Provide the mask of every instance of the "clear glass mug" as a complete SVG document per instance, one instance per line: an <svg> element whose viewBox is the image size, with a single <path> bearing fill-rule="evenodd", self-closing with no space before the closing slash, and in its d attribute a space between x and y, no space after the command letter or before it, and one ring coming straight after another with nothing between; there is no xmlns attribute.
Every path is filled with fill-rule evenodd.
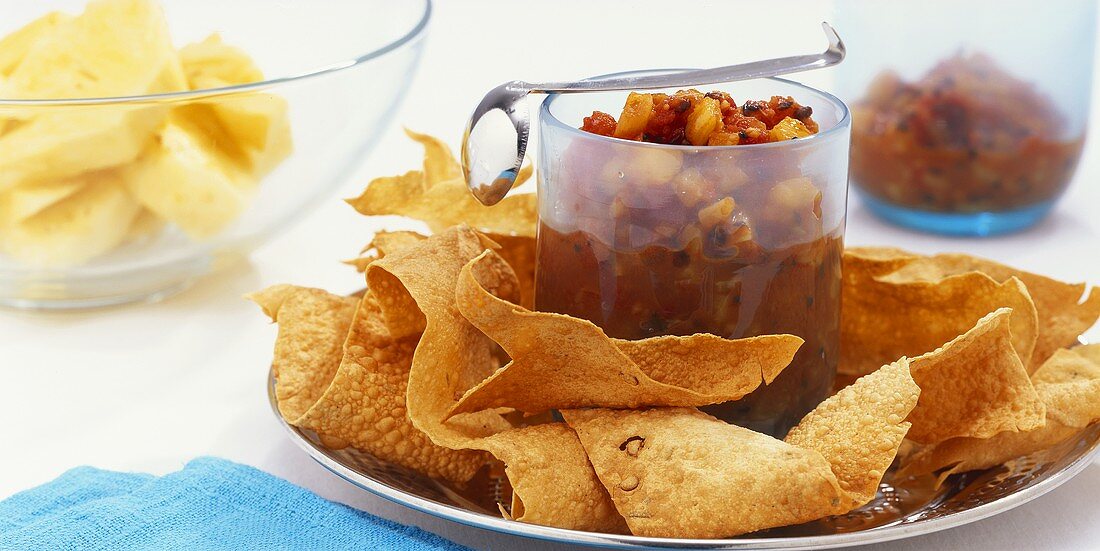
<svg viewBox="0 0 1100 551"><path fill-rule="evenodd" d="M919 230L956 235L993 235L1027 228L1046 216L1070 183L1083 149L1091 94L1097 4L1095 0L1057 0L1042 6L1019 0L926 0L917 7L910 3L869 0L839 0L836 22L850 50L847 60L836 68L838 95L851 106L853 116L851 174L854 187L870 210L890 222Z"/></svg>
<svg viewBox="0 0 1100 551"><path fill-rule="evenodd" d="M627 339L706 332L729 338L782 333L796 334L806 340L790 366L772 383L739 402L712 406L709 412L732 422L780 437L831 391L838 357L841 258L846 208L850 116L843 103L829 94L786 80L767 79L700 87L700 91L725 90L738 102L786 95L811 108L821 131L810 138L756 145L699 147L662 145L609 138L579 130L583 118L596 110L618 114L628 92L550 95L540 110L538 178L539 220L535 309L567 314L592 321L612 337Z"/></svg>

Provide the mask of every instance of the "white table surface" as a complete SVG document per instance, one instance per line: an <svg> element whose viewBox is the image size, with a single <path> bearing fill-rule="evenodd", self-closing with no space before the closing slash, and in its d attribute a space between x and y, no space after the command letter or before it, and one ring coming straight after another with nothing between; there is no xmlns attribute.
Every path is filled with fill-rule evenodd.
<svg viewBox="0 0 1100 551"><path fill-rule="evenodd" d="M41 315L0 310L0 417L5 424L0 452L0 498L52 479L70 467L87 464L109 469L167 473L199 455L214 455L249 464L340 501L404 523L414 524L475 548L570 549L560 546L483 532L414 512L357 490L318 466L288 440L269 410L264 385L276 330L241 294L283 281L348 292L363 285L359 276L336 260L354 255L376 229L402 223L395 220L366 220L337 199L356 194L371 176L400 173L419 164L419 148L402 137L399 124L446 137L456 146L468 112L487 88L509 79L563 79L644 67L715 66L754 58L817 50L822 44L815 23L829 16L829 5L807 1L784 4L788 28L808 28L807 36L769 40L749 29L732 36L691 26L745 13L750 3L611 2L576 1L535 3L439 1L423 62L394 125L383 130L386 138L334 198L253 254L250 261L203 280L188 291L159 303L87 313ZM923 252L960 251L982 254L1028 269L1071 280L1100 280L1100 141L1092 139L1074 185L1052 216L1030 232L991 239L951 239L909 233L875 220L854 200L849 208L849 244L890 244ZM991 519L941 533L866 549L966 548L975 550L1100 548L1100 465L1094 463L1072 482L1023 507ZM805 83L829 87L830 74L804 74ZM656 48L641 38L666 36Z"/></svg>

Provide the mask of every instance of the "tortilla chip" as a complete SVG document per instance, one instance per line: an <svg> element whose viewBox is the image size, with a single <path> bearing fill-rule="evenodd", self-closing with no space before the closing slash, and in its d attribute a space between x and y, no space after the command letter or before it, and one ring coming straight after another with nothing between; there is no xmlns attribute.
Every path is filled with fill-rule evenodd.
<svg viewBox="0 0 1100 551"><path fill-rule="evenodd" d="M280 325L274 351L273 368L277 383L275 390L279 411L288 423L297 426L300 418L324 393L341 363L342 348L356 309L357 299L330 294L324 290L286 285L276 285L246 297L259 305L268 317Z"/></svg>
<svg viewBox="0 0 1100 551"><path fill-rule="evenodd" d="M914 357L932 351L972 328L982 317L1001 307L1013 308L1010 324L1014 347L1022 362L1027 365L1034 347L1037 330L1037 319L1034 306L1023 284L1014 277L1000 284L988 276L975 272L954 275L935 282L918 281L901 283L880 280L880 276L913 260L907 257L892 257L887 261L845 252L842 276L841 345L838 372L850 375L863 375L903 356Z"/></svg>
<svg viewBox="0 0 1100 551"><path fill-rule="evenodd" d="M877 493L882 478L894 460L911 424L905 420L916 406L922 391L913 380L908 362L904 358L863 377L819 405L788 433L784 441L800 448L817 451L828 461L843 493L843 505L849 509L861 506L871 501Z"/></svg>
<svg viewBox="0 0 1100 551"><path fill-rule="evenodd" d="M574 431L563 423L550 423L516 429L488 437L476 445L489 451L506 464L506 474L513 487L511 517L515 520L548 526L607 533L628 533L625 521L617 511L606 490L596 476Z"/></svg>
<svg viewBox="0 0 1100 551"><path fill-rule="evenodd" d="M1040 428L1025 432L1002 432L990 438L954 438L933 446L928 446L906 459L898 476L918 475L948 469L941 474L941 480L950 474L993 467L1015 458L1040 451L1073 437L1090 424L1100 421L1100 380L1094 370L1080 371L1075 368L1077 359L1063 353L1057 353L1035 373L1034 387L1046 408L1046 424Z"/></svg>
<svg viewBox="0 0 1100 551"><path fill-rule="evenodd" d="M537 224L536 194L520 194L507 197L495 206L487 207L479 203L468 190L460 168L447 146L435 138L410 132L408 134L425 146L424 172L412 171L400 176L377 178L371 181L361 195L347 202L363 215L400 215L424 221L433 232L442 232L449 227L461 224L468 224L480 230L497 234L535 237ZM532 173L524 169L517 180L517 186Z"/></svg>
<svg viewBox="0 0 1100 551"><path fill-rule="evenodd" d="M1000 283L1015 277L1023 282L1034 302L1038 317L1039 329L1035 349L1028 367L1028 372L1033 372L1059 349L1075 344L1079 336L1092 327L1100 316L1100 289L1095 287L1090 290L1085 283L1074 284L1061 282L1047 277L1017 269L992 261L963 254L943 254L929 257L923 257L913 261L883 279L896 282L913 281L935 281L957 274L974 271L982 272Z"/></svg>
<svg viewBox="0 0 1100 551"><path fill-rule="evenodd" d="M576 432L595 470L634 535L653 537L704 538L727 537L772 527L805 522L842 511L842 493L827 461L818 452L797 447L759 433L723 422L691 408L662 408L645 410L566 410L561 413Z"/></svg>
<svg viewBox="0 0 1100 551"><path fill-rule="evenodd" d="M493 295L485 289L496 285L502 259L490 250L463 267L457 290L457 306L462 315L502 347L513 361L467 392L450 412L456 415L505 406L529 413L565 408L588 407L630 408L648 406L691 406L712 404L739 399L776 375L789 363L803 340L791 335L768 336L730 341L709 335L686 337L662 337L634 342L612 340L591 322L559 314L530 311ZM648 374L647 370L668 381L663 383Z"/></svg>
<svg viewBox="0 0 1100 551"><path fill-rule="evenodd" d="M910 360L912 375L921 390L921 398L908 420L914 424L907 437L922 444L934 444L955 437L987 438L1004 431L1018 432L1034 430L1044 425L1046 416L1045 408L1013 346L1010 330L1011 309L1001 308L981 319L972 329L936 350Z"/></svg>

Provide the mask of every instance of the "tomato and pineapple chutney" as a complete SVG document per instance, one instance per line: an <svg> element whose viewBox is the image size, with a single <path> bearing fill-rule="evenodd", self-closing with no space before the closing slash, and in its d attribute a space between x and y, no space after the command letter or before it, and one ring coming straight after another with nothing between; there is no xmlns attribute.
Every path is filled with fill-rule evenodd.
<svg viewBox="0 0 1100 551"><path fill-rule="evenodd" d="M672 93L630 93L618 118L598 110L577 118L580 129L563 124L552 105L566 98L554 97L543 110L539 187L540 220L536 278L536 308L591 320L612 337L626 339L706 333L732 338L789 332L806 340L791 364L773 382L740 401L706 408L710 414L779 437L831 392L838 356L841 260L847 168L847 118L842 103L828 104L827 122L816 120L814 108L791 95L773 95L769 99L737 101L726 92L683 90ZM761 82L806 95L810 89L777 80Z"/></svg>

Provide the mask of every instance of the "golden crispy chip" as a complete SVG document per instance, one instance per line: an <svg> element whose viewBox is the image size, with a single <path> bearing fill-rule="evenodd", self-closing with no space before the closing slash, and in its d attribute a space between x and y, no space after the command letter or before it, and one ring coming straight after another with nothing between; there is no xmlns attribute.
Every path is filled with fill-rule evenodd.
<svg viewBox="0 0 1100 551"><path fill-rule="evenodd" d="M1063 282L984 259L962 254L942 254L929 257L923 257L911 262L883 279L896 282L915 281L937 281L945 277L972 271L982 272L999 282L1004 282L1015 276L1024 283L1036 307L1039 325L1037 340L1031 360L1027 366L1030 373L1041 365L1057 350L1076 343L1078 337L1094 325L1100 316L1100 289L1094 287L1090 291L1084 283L1072 284ZM1087 299L1080 301L1087 290Z"/></svg>
<svg viewBox="0 0 1100 551"><path fill-rule="evenodd" d="M499 432L511 427L499 414L489 411L460 416L443 422L457 398L493 372L499 366L493 355L494 343L462 317L454 303L458 276L463 266L493 244L468 227L458 226L436 235L409 248L390 254L374 263L367 270L368 286L377 297L385 320L394 336L409 334L417 319L425 329L415 353L409 378L407 396L408 414L414 425L439 445L456 448L469 447L474 439ZM518 298L518 285L506 264L500 263L497 268L506 271L495 280L500 284L492 290L509 298Z"/></svg>
<svg viewBox="0 0 1100 551"><path fill-rule="evenodd" d="M751 386L754 391L762 381L769 385L787 366L804 341L799 337L792 335L767 335L732 340L702 333L689 336L657 336L636 341L612 339L616 347L641 368L645 374L660 382L689 389L702 394L734 396L739 395Z"/></svg>
<svg viewBox="0 0 1100 551"><path fill-rule="evenodd" d="M875 497L882 478L895 458L911 424L905 420L915 407L922 392L911 376L908 362L904 358L861 378L825 401L807 415L785 438L786 442L797 447L817 451L829 462L843 492L843 505L850 509L864 505Z"/></svg>
<svg viewBox="0 0 1100 551"><path fill-rule="evenodd" d="M886 275L899 269L913 261L919 259L922 255L891 247L865 247L846 247L844 251L846 263L858 263L860 271L870 271L872 276Z"/></svg>
<svg viewBox="0 0 1100 551"><path fill-rule="evenodd" d="M1091 344L1080 346L1073 348L1074 352L1086 358L1099 365L1100 365L1100 343Z"/></svg>
<svg viewBox="0 0 1100 551"><path fill-rule="evenodd" d="M383 257L387 254L409 247L427 238L426 236L414 231L378 231L372 239L360 252L360 257L342 262L354 266L358 272L363 273L371 262Z"/></svg>
<svg viewBox="0 0 1100 551"><path fill-rule="evenodd" d="M1100 344L1057 350L1031 377L1035 383L1059 383L1100 379L1100 351Z"/></svg>
<svg viewBox="0 0 1100 551"><path fill-rule="evenodd" d="M369 254L364 256L360 256L355 258L341 261L344 264L350 265L359 273L363 273L371 264L379 258L373 254Z"/></svg>
<svg viewBox="0 0 1100 551"><path fill-rule="evenodd" d="M951 439L936 445L924 447L907 458L895 476L896 480L935 472L949 468L940 474L940 481L952 474L995 467L1015 458L1027 455L1053 446L1077 434L1080 429L1068 427L1051 419L1041 429L1025 432L1006 432L987 439L963 437Z"/></svg>
<svg viewBox="0 0 1100 551"><path fill-rule="evenodd" d="M528 309L533 308L536 241L534 237L505 235L490 233L486 236L499 245L498 254L506 260L516 274L520 287L520 304ZM341 262L352 266L362 274L370 264L390 252L404 248L427 238L427 236L411 231L379 231L361 252L359 257Z"/></svg>
<svg viewBox="0 0 1100 551"><path fill-rule="evenodd" d="M1001 284L984 274L973 272L951 276L935 282L916 281L903 283L880 281L880 277L913 260L898 253L884 260L845 251L842 290L844 302L841 314L841 354L838 371L851 375L863 375L903 356L913 357L932 351L973 327L978 320L998 308L1008 307L1013 309L1010 323L1014 347L1025 366L1031 356L1037 332L1037 320L1034 306L1023 284L1013 277Z"/></svg>
<svg viewBox="0 0 1100 551"><path fill-rule="evenodd" d="M485 462L485 455L474 451L449 449L433 444L426 435L414 428L406 416L405 396L411 362L418 338L414 335L398 339L392 338L382 319L379 307L369 292L360 303L343 348L342 360L326 391L294 425L313 430L323 437L337 439L386 461L417 470L432 477L458 481L467 481Z"/></svg>
<svg viewBox="0 0 1100 551"><path fill-rule="evenodd" d="M493 207L483 206L469 193L459 167L446 145L434 138L409 132L410 136L425 145L425 172L412 171L400 176L377 178L371 181L361 195L347 202L363 215L400 215L424 221L433 232L441 232L449 227L461 224L468 224L480 230L504 235L535 236L537 224L536 196L532 193L509 196ZM521 177L525 179L531 172L521 170Z"/></svg>
<svg viewBox="0 0 1100 551"><path fill-rule="evenodd" d="M657 537L700 538L727 537L771 527L801 523L844 511L841 491L826 459L818 452L800 448L762 434L720 421L691 408L661 408L645 410L566 410L561 413L576 432L596 472L634 535Z"/></svg>
<svg viewBox="0 0 1100 551"><path fill-rule="evenodd" d="M574 431L563 423L551 423L520 428L490 436L477 444L491 453L506 464L506 474L513 487L511 519L530 523L580 530L608 533L628 533L625 521L617 511L606 490L596 476Z"/></svg>
<svg viewBox="0 0 1100 551"><path fill-rule="evenodd" d="M927 446L906 459L898 476L918 475L947 469L941 476L941 480L950 474L993 467L1015 458L1046 449L1075 435L1090 424L1100 421L1100 379L1090 367L1083 371L1076 369L1078 359L1059 351L1035 372L1034 387L1046 407L1046 424L1040 428L1025 432L1002 432L990 438L954 438L933 446Z"/></svg>
<svg viewBox="0 0 1100 551"><path fill-rule="evenodd" d="M455 415L505 406L530 413L562 408L593 407L694 406L740 399L787 366L803 340L788 334L730 341L709 335L686 337L662 337L634 342L610 340L598 327L588 321L553 313L533 312L495 296L485 288L500 285L494 278L505 271L498 266L504 263L493 251L487 251L463 268L457 290L457 305L462 315L501 346L513 361L467 392L451 411Z"/></svg>
<svg viewBox="0 0 1100 551"><path fill-rule="evenodd" d="M972 329L936 350L910 360L912 374L921 390L921 398L908 420L913 424L907 438L925 444L933 444L955 437L987 438L1004 431L1031 431L1045 424L1045 409L1012 345L1010 326L1011 309L1001 308L981 319Z"/></svg>
<svg viewBox="0 0 1100 551"><path fill-rule="evenodd" d="M412 468L433 477L459 481L467 481L486 460L479 452L453 450L433 445L425 435L412 427L405 414L405 394L409 368L418 336L395 340L390 337L374 298L368 293L362 300L334 295L315 289L278 285L250 296L281 326L275 352L276 392L280 412L291 425L315 431L327 447L340 448L350 445L386 461Z"/></svg>
<svg viewBox="0 0 1100 551"><path fill-rule="evenodd" d="M319 289L282 285L276 285L246 296L260 307L271 320L280 324L274 352L273 367L276 379L276 398L281 415L292 425L297 425L299 419L324 393L340 364L341 351L355 312L357 299L335 295Z"/></svg>
<svg viewBox="0 0 1100 551"><path fill-rule="evenodd" d="M489 451L507 463L509 479L518 491L522 504L517 517L529 522L552 524L565 528L614 530L617 522L590 482L595 478L578 446L563 443L565 433L548 435L547 445L532 449L528 444L542 432L559 429L514 429L498 412L490 411L459 415L444 422L444 417L462 393L494 371L498 365L493 356L494 344L460 315L454 303L460 270L471 260L495 244L464 225L447 230L409 248L392 253L371 265L366 274L371 292L396 295L381 303L385 320L402 331L408 328L407 320L417 317L402 311L385 311L389 308L414 308L425 322L423 334L413 356L406 394L407 417L436 444L456 449ZM518 299L519 286L507 263L497 262L489 289L505 298ZM560 493L547 492L552 487ZM553 469L547 461L557 464Z"/></svg>
<svg viewBox="0 0 1100 551"><path fill-rule="evenodd" d="M424 148L423 170L426 186L430 188L438 183L463 177L461 167L454 157L449 147L441 140L432 136L415 132L406 128L405 132L407 136L421 144Z"/></svg>

